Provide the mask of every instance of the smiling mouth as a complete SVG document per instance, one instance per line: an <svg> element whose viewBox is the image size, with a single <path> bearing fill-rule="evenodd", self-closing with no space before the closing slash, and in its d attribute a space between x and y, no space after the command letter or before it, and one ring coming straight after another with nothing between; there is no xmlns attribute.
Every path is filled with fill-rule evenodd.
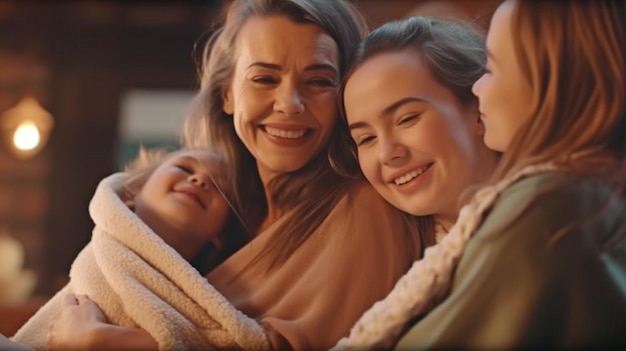
<svg viewBox="0 0 626 351"><path fill-rule="evenodd" d="M422 167L411 171L401 176L394 179L393 182L397 185L402 185L407 183L416 178L422 174L431 167L434 163L430 163Z"/></svg>
<svg viewBox="0 0 626 351"><path fill-rule="evenodd" d="M283 129L272 127L266 126L262 126L262 130L270 136L274 138L286 139L293 140L302 139L311 133L312 129L307 128L297 129Z"/></svg>
<svg viewBox="0 0 626 351"><path fill-rule="evenodd" d="M193 199L204 209L206 208L204 204L198 195L192 192L182 190L178 192Z"/></svg>

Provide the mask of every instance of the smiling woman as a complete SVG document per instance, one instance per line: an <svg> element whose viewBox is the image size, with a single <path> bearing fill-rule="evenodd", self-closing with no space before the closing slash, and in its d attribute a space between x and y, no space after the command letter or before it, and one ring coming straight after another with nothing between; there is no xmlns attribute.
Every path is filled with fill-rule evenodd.
<svg viewBox="0 0 626 351"><path fill-rule="evenodd" d="M327 141L336 119L335 96L339 68L337 43L318 26L311 24L297 24L284 17L275 16L266 18L250 18L238 34L237 58L232 84L224 96L224 112L233 116L235 130L240 139L256 160L261 180L266 186L276 175L301 169L314 155L318 154ZM275 209L269 208L269 212L272 217Z"/></svg>
<svg viewBox="0 0 626 351"><path fill-rule="evenodd" d="M421 234L431 244L457 221L460 196L466 188L487 180L495 168L499 157L497 153L486 148L483 142L484 126L479 117L476 98L471 93L472 84L482 74L485 60L482 35L476 28L420 17L415 17L402 22L391 22L373 31L358 47L342 91L342 102L345 121L350 133L360 168L367 179L386 200L403 211L419 217L422 224Z"/></svg>

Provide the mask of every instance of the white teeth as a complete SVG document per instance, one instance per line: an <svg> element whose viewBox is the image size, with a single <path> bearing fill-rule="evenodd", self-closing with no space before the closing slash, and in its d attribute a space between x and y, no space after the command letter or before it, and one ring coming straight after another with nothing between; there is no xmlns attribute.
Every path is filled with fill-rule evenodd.
<svg viewBox="0 0 626 351"><path fill-rule="evenodd" d="M265 131L270 135L281 138L291 139L295 139L303 137L306 131L307 130L286 130L268 127L265 127Z"/></svg>
<svg viewBox="0 0 626 351"><path fill-rule="evenodd" d="M406 183L410 181L420 175L425 171L427 170L430 165L427 165L419 169L411 171L406 174L395 179L394 178L394 183L397 185L401 185Z"/></svg>

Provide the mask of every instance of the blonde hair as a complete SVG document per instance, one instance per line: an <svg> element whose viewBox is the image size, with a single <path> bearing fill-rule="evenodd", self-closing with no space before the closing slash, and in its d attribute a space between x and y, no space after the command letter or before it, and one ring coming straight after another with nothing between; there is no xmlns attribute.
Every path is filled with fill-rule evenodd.
<svg viewBox="0 0 626 351"><path fill-rule="evenodd" d="M141 146L138 152L137 157L124 166L123 171L127 174L122 184L124 188L123 198L125 200L134 198L140 191L152 174L159 166L163 162L173 155L168 150L159 148L151 149L147 149Z"/></svg>
<svg viewBox="0 0 626 351"><path fill-rule="evenodd" d="M222 96L231 83L236 61L236 39L238 33L248 19L255 16L266 17L275 15L284 16L296 23L310 23L322 27L335 41L339 49L340 76L344 71L349 53L367 31L364 19L348 1L304 0L235 0L229 8L224 24L213 33L204 49L200 75L201 81L200 91L194 100L192 112L185 121L183 129L183 145L195 147L207 147L213 149L225 159L227 176L231 181L235 208L254 234L267 214L267 201L254 158L235 133L232 116L224 114ZM330 168L325 148L300 170L278 176L269 185L272 200L284 211L293 209L293 215L285 221L277 231L277 237L259 254L271 256L270 268L285 261L313 232L322 222L346 191L349 180L336 173ZM340 132L334 127L328 140L340 137Z"/></svg>
<svg viewBox="0 0 626 351"><path fill-rule="evenodd" d="M517 0L512 19L512 32L514 49L523 76L527 78L533 93L532 116L516 133L496 172L497 180L510 175L530 164L552 161L557 163L561 169L602 178L623 188L626 177L625 150L626 132L625 95L626 2L619 0L579 0L537 1ZM570 156L590 152L597 156L574 158Z"/></svg>

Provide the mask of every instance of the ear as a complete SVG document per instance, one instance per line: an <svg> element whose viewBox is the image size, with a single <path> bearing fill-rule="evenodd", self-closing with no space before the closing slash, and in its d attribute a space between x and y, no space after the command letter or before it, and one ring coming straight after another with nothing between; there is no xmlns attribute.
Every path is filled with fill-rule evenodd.
<svg viewBox="0 0 626 351"><path fill-rule="evenodd" d="M234 103L231 91L230 89L223 89L222 93L223 109L224 113L228 114L229 115L233 115L234 113Z"/></svg>

